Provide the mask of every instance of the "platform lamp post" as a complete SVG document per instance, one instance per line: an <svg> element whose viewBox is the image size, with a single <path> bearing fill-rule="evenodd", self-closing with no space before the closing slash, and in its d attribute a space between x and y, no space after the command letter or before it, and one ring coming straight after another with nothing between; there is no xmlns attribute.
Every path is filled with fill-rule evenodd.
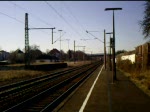
<svg viewBox="0 0 150 112"><path fill-rule="evenodd" d="M115 19L114 15L114 11L117 10L122 10L122 8L105 8L105 11L113 11L113 49L112 55L113 57L113 79L116 80L117 80L116 74L116 70L115 57L115 20L114 19Z"/></svg>
<svg viewBox="0 0 150 112"><path fill-rule="evenodd" d="M111 34L113 34L113 32L109 32L105 34L109 34L110 36L110 40L109 44L110 42L109 51L109 62L110 72L111 70L111 51L112 45L111 38Z"/></svg>
<svg viewBox="0 0 150 112"><path fill-rule="evenodd" d="M60 62L61 60L61 32L64 30L58 30L60 33Z"/></svg>

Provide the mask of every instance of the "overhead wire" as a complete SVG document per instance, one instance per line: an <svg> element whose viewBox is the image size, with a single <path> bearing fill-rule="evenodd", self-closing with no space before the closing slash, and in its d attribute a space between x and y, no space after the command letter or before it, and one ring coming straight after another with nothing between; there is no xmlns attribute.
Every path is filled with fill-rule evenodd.
<svg viewBox="0 0 150 112"><path fill-rule="evenodd" d="M45 21L34 14L30 12L30 15L34 17L36 19L49 26L53 26L53 25ZM29 11L23 7L17 4L12 1L10 1L8 2L14 5L20 9L24 11L29 13Z"/></svg>
<svg viewBox="0 0 150 112"><path fill-rule="evenodd" d="M0 12L0 14L5 16L18 22L22 24L25 24L25 22L21 21L22 20L16 19L16 18L2 12ZM30 27L34 27L35 26L29 25Z"/></svg>
<svg viewBox="0 0 150 112"><path fill-rule="evenodd" d="M86 31L84 27L83 26L76 17L72 12L70 8L67 4L63 3L63 4L72 17L75 19L78 24L82 29L84 31Z"/></svg>
<svg viewBox="0 0 150 112"><path fill-rule="evenodd" d="M47 25L48 26L52 26L52 25L43 20L34 14L30 12L30 14L28 10L17 4L11 1L8 2L10 3L22 10L28 13L33 17L43 23ZM42 30L39 30L42 32L48 35L50 34ZM29 25L30 27L34 27L35 26Z"/></svg>
<svg viewBox="0 0 150 112"><path fill-rule="evenodd" d="M80 33L75 30L72 26L72 25L68 23L68 21L66 21L66 19L63 16L57 12L58 11L49 4L47 1L48 5L50 5L52 9L57 13L57 15L59 15L59 17L61 17L79 36L82 36L79 34ZM34 14L30 12L30 15L33 16L35 19L37 19L43 23L45 23L47 25L53 26L50 24L43 20ZM9 1L9 3L10 3L16 6L17 7L22 10L26 12L29 12L27 9L24 8L23 7L13 2L13 1ZM76 21L80 24L76 18ZM12 18L17 20L16 18ZM47 33L47 32L44 32L44 33ZM75 17L72 15L73 17ZM83 26L81 26L83 28ZM71 12L70 12L71 13ZM18 21L19 21L19 20ZM43 31L42 31L43 32Z"/></svg>
<svg viewBox="0 0 150 112"><path fill-rule="evenodd" d="M88 33L94 37L96 38L94 39L97 39L103 43L104 43L102 40L93 35L94 34Z"/></svg>
<svg viewBox="0 0 150 112"><path fill-rule="evenodd" d="M39 20L40 22L45 23L46 25L48 25L48 26L53 26L47 22L43 20L34 14L32 13L31 12L29 13L32 17L34 17L35 19ZM9 3L13 4L15 6L18 8L26 12L30 12L28 10L21 6L11 1ZM49 35L48 33L43 31L42 32L46 33ZM41 30L40 30L41 31Z"/></svg>
<svg viewBox="0 0 150 112"><path fill-rule="evenodd" d="M72 10L68 7L70 6L67 6L63 1L62 3L66 9L69 13L69 16L73 18L83 31L85 31L83 26L82 26L78 20L73 14L71 11Z"/></svg>
<svg viewBox="0 0 150 112"><path fill-rule="evenodd" d="M25 20L24 22L20 20L15 17L13 17L5 13L1 12L0 13L0 14L7 17L11 19L24 25L25 25ZM50 35L48 33L41 30L40 31L42 32L48 35ZM29 25L29 27L33 27L35 26Z"/></svg>
<svg viewBox="0 0 150 112"><path fill-rule="evenodd" d="M14 17L8 15L2 12L0 12L0 14L8 17L20 23L24 24L25 23L19 20Z"/></svg>
<svg viewBox="0 0 150 112"><path fill-rule="evenodd" d="M81 36L78 31L76 31L76 29L63 17L53 6L46 1L45 2L52 10L53 8L53 10L65 23L75 32L77 33L75 34L78 34L81 38Z"/></svg>
<svg viewBox="0 0 150 112"><path fill-rule="evenodd" d="M87 32L86 31L86 30L82 24L81 24L77 18L72 12L69 6L63 2L63 4L67 10L74 19L76 22L80 27L83 31L83 32ZM90 39L90 36L86 33L86 34ZM85 39L84 37L83 39Z"/></svg>

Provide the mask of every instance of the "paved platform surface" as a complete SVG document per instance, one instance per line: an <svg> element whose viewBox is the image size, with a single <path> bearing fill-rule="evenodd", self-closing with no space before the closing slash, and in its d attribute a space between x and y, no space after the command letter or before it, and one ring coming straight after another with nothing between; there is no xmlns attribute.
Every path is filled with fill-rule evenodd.
<svg viewBox="0 0 150 112"><path fill-rule="evenodd" d="M119 71L117 71L117 78L118 80L113 83L112 82L112 73L111 71L102 69L102 72L101 70L102 66L101 66L92 74L90 78L86 81L71 95L54 110L56 112L150 112L150 97L149 97L132 83L130 80ZM90 92L89 93L90 89L91 91L91 94L89 94ZM93 89L91 90L92 85L93 87ZM93 84L95 81L95 85ZM97 80L95 79L98 78Z"/></svg>

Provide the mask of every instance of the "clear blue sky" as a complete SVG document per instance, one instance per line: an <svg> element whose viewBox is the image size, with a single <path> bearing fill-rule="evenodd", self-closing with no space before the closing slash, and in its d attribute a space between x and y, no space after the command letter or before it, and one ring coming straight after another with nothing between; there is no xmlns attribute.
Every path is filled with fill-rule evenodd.
<svg viewBox="0 0 150 112"><path fill-rule="evenodd" d="M25 44L24 39L25 35L24 30L25 17L25 13L29 14L29 28L35 27L37 28L41 27L48 28L56 27L54 35L54 41L60 37L60 32L57 30L62 30L63 37L62 35L61 49L66 52L68 49L68 42L64 39L70 39L69 44L69 49L73 50L73 45L74 39L76 42L76 46L86 46L85 49L86 53L90 53L91 51L94 53L103 53L103 43L96 39L93 39L96 37L103 41L104 35L103 31L106 30L106 32L112 32L112 11L104 11L105 7L106 8L120 7L124 9L120 11L115 11L116 50L134 50L136 46L140 45L146 42L143 38L142 31L138 23L144 16L144 1L84 1L50 1L46 2L42 1L0 1L0 49L8 51L16 50L18 48L23 49ZM30 45L34 45L34 44L38 45L43 52L46 52L47 49L51 49L55 48L60 49L60 41L58 40L52 46L51 30L29 30L29 41ZM86 30L91 31L99 31L97 32L91 32L95 37L91 36L90 34L86 33ZM109 42L109 35L106 35L106 41ZM83 50L83 47L76 47L77 50ZM85 41L80 39L89 39ZM109 44L106 45L109 46Z"/></svg>

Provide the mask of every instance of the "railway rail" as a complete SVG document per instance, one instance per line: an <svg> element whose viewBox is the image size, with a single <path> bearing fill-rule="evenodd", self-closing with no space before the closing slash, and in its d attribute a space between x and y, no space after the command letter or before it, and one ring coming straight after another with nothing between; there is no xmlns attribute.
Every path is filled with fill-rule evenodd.
<svg viewBox="0 0 150 112"><path fill-rule="evenodd" d="M31 111L42 112L53 110L66 96L71 92L85 79L101 64L99 63L93 63L95 64L84 65L84 66L71 69L67 70L68 71L63 71L55 73L40 77L28 80L13 84L1 87L0 90L1 90L0 95L1 111L8 112L15 112L13 111L22 112L26 112Z"/></svg>

